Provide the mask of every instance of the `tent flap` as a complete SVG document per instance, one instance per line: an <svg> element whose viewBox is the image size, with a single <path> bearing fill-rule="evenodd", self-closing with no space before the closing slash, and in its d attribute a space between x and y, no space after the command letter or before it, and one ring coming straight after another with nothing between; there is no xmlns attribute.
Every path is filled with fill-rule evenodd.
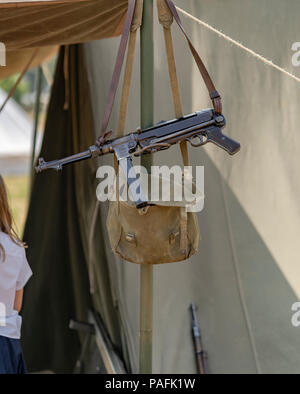
<svg viewBox="0 0 300 394"><path fill-rule="evenodd" d="M31 58L36 48L25 48L27 49L22 49L8 52L6 58L6 67L0 67L0 80L7 78L10 76L22 71L26 66ZM50 60L53 55L57 52L58 48L57 46L48 46L44 47L40 47L31 64L29 68L33 68L41 64Z"/></svg>
<svg viewBox="0 0 300 394"><path fill-rule="evenodd" d="M96 201L95 187L96 160L90 160L66 168L60 173L50 171L35 177L25 230L24 239L28 245L27 257L34 273L33 277L26 288L23 312L23 347L28 367L31 371L49 369L59 373L71 371L79 351L79 341L77 335L68 328L70 319L87 321L87 314L92 305L89 293L89 283L87 269L87 262L89 258L88 242L92 217ZM62 157L84 150L94 142L95 138L89 90L81 46L76 44L69 49L69 74L70 104L68 110L64 110L64 74L63 69L64 47L60 52L47 118L41 154L46 159ZM118 334L115 329L114 310L110 293L109 284L101 237L96 236L94 253L102 264L99 286L96 290L100 305L105 305L107 309L98 308L114 342L118 343ZM96 234L99 234L100 216L96 226Z"/></svg>
<svg viewBox="0 0 300 394"><path fill-rule="evenodd" d="M82 1L49 1L28 3L24 2L1 4L0 21L0 41L6 45L7 51L44 46L68 44L84 42L104 38L112 37L121 34L122 28L122 23L127 7L127 0L84 0Z"/></svg>

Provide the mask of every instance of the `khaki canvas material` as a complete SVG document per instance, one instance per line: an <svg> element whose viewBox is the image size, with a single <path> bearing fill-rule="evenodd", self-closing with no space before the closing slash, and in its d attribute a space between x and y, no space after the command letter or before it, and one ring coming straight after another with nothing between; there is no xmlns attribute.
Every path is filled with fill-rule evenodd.
<svg viewBox="0 0 300 394"><path fill-rule="evenodd" d="M41 48L31 67L35 67L50 58L58 45L79 43L121 35L123 22L127 7L127 0L47 0L43 1L24 1L0 3L0 41L6 45L6 67L0 67L0 80L21 71L35 48Z"/></svg>
<svg viewBox="0 0 300 394"><path fill-rule="evenodd" d="M112 37L121 34L122 30L122 21L127 8L128 0L84 0L82 1L49 1L33 3L29 6L25 3L18 3L15 8L9 2L7 7L2 3L0 15L0 40L5 44L8 51L43 46L79 43L104 38Z"/></svg>
<svg viewBox="0 0 300 394"><path fill-rule="evenodd" d="M138 264L159 264L176 262L185 260L193 255L198 250L198 246L200 239L197 218L193 213L187 213L185 218L185 208L170 206L160 206L156 205L150 206L145 214L141 215L135 207L125 202L111 202L107 220L107 227L111 245L113 251L123 259ZM182 233L187 238L185 245L187 249L182 249L181 240Z"/></svg>

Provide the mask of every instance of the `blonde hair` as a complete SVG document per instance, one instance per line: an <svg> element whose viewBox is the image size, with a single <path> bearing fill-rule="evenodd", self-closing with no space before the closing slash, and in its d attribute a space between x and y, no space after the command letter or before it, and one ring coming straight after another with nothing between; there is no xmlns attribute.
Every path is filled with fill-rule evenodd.
<svg viewBox="0 0 300 394"><path fill-rule="evenodd" d="M13 219L9 205L8 201L8 197L3 177L0 174L0 231L8 235L13 242L18 245L25 247L25 245L18 236L14 228L14 224ZM3 247L0 242L0 258L3 262L5 259L5 251Z"/></svg>

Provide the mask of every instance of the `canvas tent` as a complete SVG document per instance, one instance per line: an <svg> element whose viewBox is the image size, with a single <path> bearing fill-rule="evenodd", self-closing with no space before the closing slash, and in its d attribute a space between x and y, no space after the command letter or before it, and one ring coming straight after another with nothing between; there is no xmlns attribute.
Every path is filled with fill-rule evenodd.
<svg viewBox="0 0 300 394"><path fill-rule="evenodd" d="M222 94L227 122L226 133L241 142L242 151L232 159L212 146L191 150L192 165L205 165L205 208L199 215L202 237L199 252L191 261L154 267L154 369L155 373L192 373L196 371L188 307L192 301L197 304L204 345L209 354L209 365L211 373L300 373L299 330L291 324L291 306L300 295L298 237L300 226L298 203L300 188L297 166L300 141L298 129L296 106L300 93L297 83L260 63L189 20L183 20ZM28 257L35 273L26 293L24 313L24 351L31 369L49 368L59 372L71 370L80 348L78 335L68 330L69 318L87 319L87 309L93 307L100 312L110 336L129 373L138 371L139 266L117 259L111 252L105 227L108 204L101 204L93 242L95 262L96 293L90 297L87 269L89 232L95 203L96 161L89 161L66 169L61 176L50 172L35 178L24 239L29 243ZM49 109L42 154L47 159L59 157L84 149L92 143L99 130L119 39L109 38L70 48L69 77L71 98L69 111L63 111L65 83L63 69L64 49L61 50ZM290 46L297 38L300 2L294 0L283 2L278 0L250 1L227 0L191 1L176 0L176 4L295 73L290 61ZM174 36L177 63L185 114L209 106L206 91L181 36L176 32ZM155 117L157 121L172 118L173 114L161 28L155 23ZM135 130L139 122L139 89L132 88L126 130ZM177 147L156 156L155 163L174 164L180 160ZM139 62L137 53L133 84L135 88L139 82ZM113 130L118 116L115 109L111 123ZM111 163L110 158L101 158L98 164Z"/></svg>

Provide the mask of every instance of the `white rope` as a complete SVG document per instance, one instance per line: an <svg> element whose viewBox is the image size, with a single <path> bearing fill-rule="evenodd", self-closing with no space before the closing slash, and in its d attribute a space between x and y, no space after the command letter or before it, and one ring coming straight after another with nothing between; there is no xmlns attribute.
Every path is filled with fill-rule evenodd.
<svg viewBox="0 0 300 394"><path fill-rule="evenodd" d="M193 20L199 24L203 26L217 34L224 39L240 48L269 66L270 66L281 72L286 75L298 82L300 82L300 78L291 73L286 70L275 64L270 60L269 60L253 51L242 44L216 29L207 23L202 21L185 11L178 7L176 7L179 12Z"/></svg>

